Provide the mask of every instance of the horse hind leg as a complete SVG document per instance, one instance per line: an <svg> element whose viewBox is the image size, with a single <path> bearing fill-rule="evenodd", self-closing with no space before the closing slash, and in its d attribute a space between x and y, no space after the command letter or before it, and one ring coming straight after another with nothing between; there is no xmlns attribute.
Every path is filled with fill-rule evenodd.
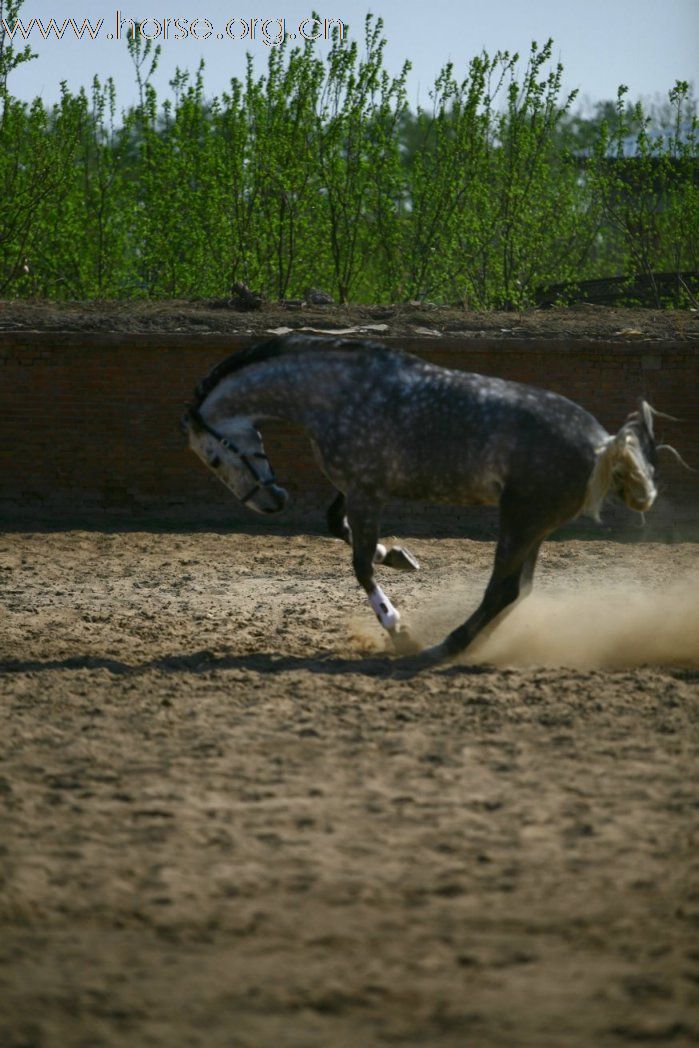
<svg viewBox="0 0 699 1048"><path fill-rule="evenodd" d="M522 599L530 593L533 587L533 581L536 564L541 545L543 540L540 540L531 548L525 559L523 564L520 578L519 597L518 599Z"/></svg>
<svg viewBox="0 0 699 1048"><path fill-rule="evenodd" d="M493 570L480 605L465 622L450 633L442 643L425 651L423 657L426 663L432 663L456 656L465 650L483 630L520 598L526 596L531 590L534 570L541 542L550 529L521 528L515 524L509 525L509 515L501 518L501 532L496 551Z"/></svg>
<svg viewBox="0 0 699 1048"><path fill-rule="evenodd" d="M401 654L413 653L420 649L406 628L401 622L400 615L374 577L374 559L378 544L379 516L378 505L363 496L348 500L347 516L352 542L352 563L356 578L366 593L370 604L381 625L388 633L395 651Z"/></svg>
<svg viewBox="0 0 699 1048"><path fill-rule="evenodd" d="M377 541L374 553L372 557L373 563L383 565L401 571L412 571L419 570L419 561L407 550L401 546L393 546L388 548ZM344 494L340 492L328 508L326 516L329 533L352 546L352 532L346 514L346 500Z"/></svg>

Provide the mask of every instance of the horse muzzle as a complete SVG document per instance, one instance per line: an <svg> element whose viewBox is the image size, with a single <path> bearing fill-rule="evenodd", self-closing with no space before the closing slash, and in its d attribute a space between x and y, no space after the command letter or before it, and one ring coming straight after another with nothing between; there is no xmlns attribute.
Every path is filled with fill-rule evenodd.
<svg viewBox="0 0 699 1048"><path fill-rule="evenodd" d="M287 491L276 484L272 484L260 489L259 497L254 500L253 507L262 513L269 514L274 514L283 511L290 500Z"/></svg>

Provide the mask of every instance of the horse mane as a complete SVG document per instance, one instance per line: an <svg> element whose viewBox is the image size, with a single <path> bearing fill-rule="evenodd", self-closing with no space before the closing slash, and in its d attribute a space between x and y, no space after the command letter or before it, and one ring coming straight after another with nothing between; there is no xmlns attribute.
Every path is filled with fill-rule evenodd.
<svg viewBox="0 0 699 1048"><path fill-rule="evenodd" d="M279 335L231 354L215 365L195 389L193 401L191 407L197 410L206 398L219 383L225 377L252 364L265 361L281 355L287 349Z"/></svg>
<svg viewBox="0 0 699 1048"><path fill-rule="evenodd" d="M288 354L299 349L329 352L335 350L354 351L390 352L385 346L367 339L348 339L308 335L301 333L290 333L283 335L278 335L231 354L218 363L196 387L193 400L190 406L195 412L217 385L227 376L254 364L265 362Z"/></svg>

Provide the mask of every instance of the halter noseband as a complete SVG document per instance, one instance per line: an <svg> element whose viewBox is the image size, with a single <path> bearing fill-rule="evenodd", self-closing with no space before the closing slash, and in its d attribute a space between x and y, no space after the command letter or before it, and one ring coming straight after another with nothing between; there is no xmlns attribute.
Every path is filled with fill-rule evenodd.
<svg viewBox="0 0 699 1048"><path fill-rule="evenodd" d="M270 478L264 479L250 458L262 459L269 463L266 455L262 452L256 452L250 456L240 450L233 441L221 435L202 418L198 411L190 409L189 415L197 427L202 428L217 440L220 445L236 454L252 476L255 482L252 488L243 496L235 496L244 504L250 501L261 488L267 487L277 484L276 477L272 471Z"/></svg>

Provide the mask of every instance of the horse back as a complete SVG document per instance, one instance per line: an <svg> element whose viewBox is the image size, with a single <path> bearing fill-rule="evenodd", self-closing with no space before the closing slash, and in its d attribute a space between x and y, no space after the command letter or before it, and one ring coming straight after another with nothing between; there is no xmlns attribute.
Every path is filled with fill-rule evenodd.
<svg viewBox="0 0 699 1048"><path fill-rule="evenodd" d="M553 493L561 503L581 503L599 444L608 436L592 415L566 398L541 389L488 376L440 368L413 357L402 356L369 361L354 384L343 392L326 441L317 441L322 461L334 482L342 488L353 483L379 490L381 495L465 503L497 503L506 490L525 500L551 500Z"/></svg>

